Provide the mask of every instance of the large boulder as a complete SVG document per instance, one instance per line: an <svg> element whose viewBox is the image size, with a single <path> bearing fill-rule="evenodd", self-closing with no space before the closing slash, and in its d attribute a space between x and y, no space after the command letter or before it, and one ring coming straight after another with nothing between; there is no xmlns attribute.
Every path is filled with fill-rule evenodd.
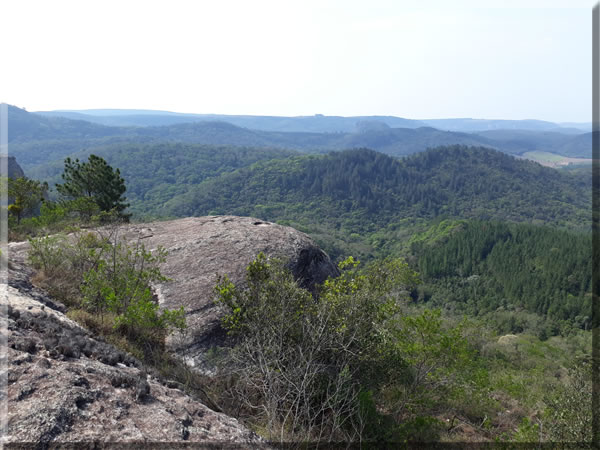
<svg viewBox="0 0 600 450"><path fill-rule="evenodd" d="M12 262L9 278L9 286L0 285L7 305L2 307L4 319L9 326L0 329L5 347L0 376L8 383L7 389L1 394L7 408L7 428L3 431L2 442L12 444L26 444L26 448L46 448L69 442L69 448L103 448L102 443L114 445L119 442L138 449L152 443L163 449L178 443L193 442L219 447L254 448L265 446L260 438L229 416L213 411L169 382L161 379L143 367L139 361L96 338L64 315L64 307L46 296L28 283L26 274L17 262Z"/></svg>
<svg viewBox="0 0 600 450"><path fill-rule="evenodd" d="M190 442L246 448L265 447L264 441L230 417L212 410L200 401L187 395L174 383L162 379L154 369L145 368L140 361L97 338L65 315L66 308L30 283L32 271L25 262L29 247L27 242L9 243L9 268L8 285L0 285L6 295L8 328L0 329L2 341L7 342L7 366L0 366L0 376L8 380L7 401L8 406L7 427L3 442L24 443L43 448L62 442L77 443L82 449L92 443L166 443ZM211 216L145 224L129 224L118 230L119 237L130 242L142 242L148 250L163 247L169 252L162 271L171 281L154 286L160 305L169 308L185 307L189 329L185 335L171 338L168 344L172 350L200 369L205 367L204 354L212 345L224 343L224 335L219 325L220 312L214 304L213 290L218 276L227 274L234 283L243 283L246 265L260 252L284 259L301 285L312 291L329 276L338 274L337 268L309 237L291 228L250 218Z"/></svg>
<svg viewBox="0 0 600 450"><path fill-rule="evenodd" d="M168 252L167 261L162 267L162 273L171 279L167 282L154 286L160 305L167 308L185 307L188 329L185 333L172 335L167 342L169 348L198 369L206 368L204 355L209 348L224 343L225 334L220 325L221 312L214 303L214 287L220 275L228 275L232 282L238 284L244 281L247 266L261 251L268 256L280 258L286 263L300 285L314 292L316 286L328 278L339 274L338 270L327 255L305 234L291 228L252 218L231 216L208 216L168 221L129 225L120 235L130 242L142 242L148 250L163 246Z"/></svg>
<svg viewBox="0 0 600 450"><path fill-rule="evenodd" d="M1 160L7 157L7 173L8 177L14 179L24 177L24 172L20 166L17 162L15 156L0 156L0 164L3 164L5 162Z"/></svg>

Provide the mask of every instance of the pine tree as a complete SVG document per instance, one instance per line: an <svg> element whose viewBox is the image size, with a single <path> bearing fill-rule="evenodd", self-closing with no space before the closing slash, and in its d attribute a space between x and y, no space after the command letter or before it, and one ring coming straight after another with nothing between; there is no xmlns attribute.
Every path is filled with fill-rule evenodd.
<svg viewBox="0 0 600 450"><path fill-rule="evenodd" d="M64 197L70 199L76 199L82 197L89 197L99 206L100 210L108 212L114 210L122 218L130 217L122 211L130 205L125 203L126 199L123 195L126 190L125 182L121 176L119 169L114 170L104 159L92 154L87 162L80 162L77 158L73 161L69 157L65 161L65 167L62 176L64 184L56 186L58 192Z"/></svg>
<svg viewBox="0 0 600 450"><path fill-rule="evenodd" d="M8 208L9 213L16 217L18 223L20 223L21 218L33 212L44 199L48 188L48 184L25 177L14 178L8 178L8 195L10 204Z"/></svg>

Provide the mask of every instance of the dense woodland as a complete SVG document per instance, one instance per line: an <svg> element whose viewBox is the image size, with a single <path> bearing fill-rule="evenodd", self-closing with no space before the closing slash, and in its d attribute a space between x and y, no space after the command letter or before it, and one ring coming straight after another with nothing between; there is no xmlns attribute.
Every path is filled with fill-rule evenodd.
<svg viewBox="0 0 600 450"><path fill-rule="evenodd" d="M103 157L115 167L119 167L127 183L128 198L131 202L131 211L139 217L166 217L163 206L166 202L188 192L191 188L212 177L251 165L256 162L284 158L298 154L290 150L224 146L223 147L193 144L172 143L146 144L126 142L117 145L112 144L96 148L93 153ZM38 167L29 172L36 178L59 182L63 161ZM87 150L73 155L82 159L88 157L93 151Z"/></svg>
<svg viewBox="0 0 600 450"><path fill-rule="evenodd" d="M537 223L551 223L561 226L589 228L588 209L591 191L586 179L542 167L534 163L522 161L489 149L455 146L430 150L399 161L371 150L353 150L321 156L309 156L262 163L214 178L193 188L188 194L171 200L164 205L169 213L176 216L222 214L256 215L265 219L301 219L304 215L309 221L327 222L336 227L344 225L352 232L372 231L388 224L411 217L430 219L440 215L468 218L496 219Z"/></svg>
<svg viewBox="0 0 600 450"><path fill-rule="evenodd" d="M77 259L81 248L112 249L109 241L92 241L83 233L77 247L68 247L64 238L34 239L38 269L48 272L39 279L72 308L71 316L180 381L190 392L238 417L258 432L272 439L273 426L287 439L311 440L321 432L335 439L383 441L510 442L581 442L590 440L591 258L591 171L585 168L558 171L508 155L529 149L570 148L570 155L580 155L590 136L501 130L475 134L445 132L431 128L399 129L365 123L355 133L292 133L249 130L223 123L176 124L158 127L114 127L31 115L18 109L13 115L17 121L11 148L28 176L50 184L19 178L8 183L11 198L10 237L16 240L131 218L137 220L221 214L247 215L292 226L310 234L342 266L342 276L325 284L315 299L298 287L280 263L259 257L248 269L248 290L227 284L226 278L215 289L226 312L224 327L235 337L229 349L214 350L223 377L195 378L161 351L154 353L139 338L155 334L157 349L168 330L184 326L180 311L170 311L161 319L150 295L140 295L139 304L152 311L158 335L135 315L127 317L119 301L111 311L102 301L104 291L116 294L110 274ZM274 368L263 391L253 390L257 365L267 359ZM92 190L78 183L80 171L103 168ZM97 322L96 314L129 324L125 334ZM298 378L307 369L315 379L299 393L291 394ZM143 252L135 257L149 262L157 279L160 256ZM318 330L330 345L325 351L311 330ZM118 282L137 284L134 260L130 276ZM491 139L505 144L502 152L490 148ZM263 402L260 415L247 405ZM365 146L385 153L363 148L329 152L334 149ZM271 327L264 327L264 314L270 314ZM344 402L329 393L344 393ZM57 264L46 264L48 257L56 257ZM277 342L276 353L266 342Z"/></svg>
<svg viewBox="0 0 600 450"><path fill-rule="evenodd" d="M412 239L412 251L423 279L429 286L429 292L421 291L421 300L430 301L439 306L451 304L458 311L476 316L484 315L502 317L497 323L500 332L517 333L529 328L535 328L540 338L561 333L561 326L567 330L572 326L588 330L591 325L591 278L592 274L591 237L590 233L574 233L547 227L486 221L452 221L446 220L435 225L423 233L414 235ZM534 313L545 320L541 323L530 324L523 311Z"/></svg>

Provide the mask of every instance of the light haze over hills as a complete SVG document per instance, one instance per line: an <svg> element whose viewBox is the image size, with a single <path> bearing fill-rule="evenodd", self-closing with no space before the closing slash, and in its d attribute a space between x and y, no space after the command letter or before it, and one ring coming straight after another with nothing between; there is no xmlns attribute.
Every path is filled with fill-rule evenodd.
<svg viewBox="0 0 600 450"><path fill-rule="evenodd" d="M373 121L381 122L393 128L416 128L427 126L447 131L473 132L502 129L552 131L575 134L591 130L591 123L567 123L563 124L533 119L521 120L505 120L462 118L423 119L417 120L385 115L352 116L348 117L317 114L310 116L275 116L251 115L196 114L144 109L86 109L84 110L64 110L42 111L36 113L46 116L62 117L113 126L156 126L199 121L224 121L242 127L266 131L311 132L349 132L356 131L356 122Z"/></svg>

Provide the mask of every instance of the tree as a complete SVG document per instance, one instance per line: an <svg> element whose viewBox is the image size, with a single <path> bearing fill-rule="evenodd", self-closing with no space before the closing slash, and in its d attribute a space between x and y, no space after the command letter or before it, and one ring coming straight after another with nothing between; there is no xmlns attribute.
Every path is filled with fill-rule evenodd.
<svg viewBox="0 0 600 450"><path fill-rule="evenodd" d="M124 179L120 175L119 169L114 170L104 159L92 154L87 162L81 162L77 159L73 160L66 158L64 172L62 176L64 183L56 186L59 193L67 199L76 199L82 197L89 197L99 206L100 210L105 212L114 211L122 218L128 218L130 215L123 214L123 210L130 205L125 203L126 199L123 195L126 190Z"/></svg>
<svg viewBox="0 0 600 450"><path fill-rule="evenodd" d="M43 199L48 189L48 184L35 180L29 179L26 177L20 177L15 179L11 178L8 179L8 195L11 202L8 208L9 213L15 216L19 224L22 217L34 211Z"/></svg>

